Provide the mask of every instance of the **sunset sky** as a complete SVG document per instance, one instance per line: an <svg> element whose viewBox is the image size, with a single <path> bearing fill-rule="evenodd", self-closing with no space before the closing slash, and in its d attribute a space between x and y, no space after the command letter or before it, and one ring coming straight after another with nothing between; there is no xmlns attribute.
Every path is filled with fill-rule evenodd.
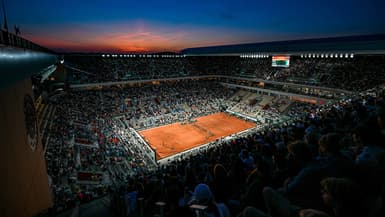
<svg viewBox="0 0 385 217"><path fill-rule="evenodd" d="M176 0L68 0L4 0L6 9L9 30L14 33L14 25L20 26L21 36L34 42L59 52L144 52L177 51L185 48L217 45L246 43L337 36L385 33L385 0L277 0L273 1L263 0L240 0L236 1L220 0L194 0L190 1ZM3 15L2 10L0 20L3 26Z"/></svg>

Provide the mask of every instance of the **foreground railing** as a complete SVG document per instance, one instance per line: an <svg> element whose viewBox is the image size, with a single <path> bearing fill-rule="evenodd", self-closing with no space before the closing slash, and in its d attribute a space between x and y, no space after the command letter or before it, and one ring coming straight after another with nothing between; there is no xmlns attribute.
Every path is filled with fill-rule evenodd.
<svg viewBox="0 0 385 217"><path fill-rule="evenodd" d="M47 52L52 53L52 51L46 48L32 42L17 35L4 30L1 30L0 39L0 44L2 45L15 47L32 50L37 51Z"/></svg>

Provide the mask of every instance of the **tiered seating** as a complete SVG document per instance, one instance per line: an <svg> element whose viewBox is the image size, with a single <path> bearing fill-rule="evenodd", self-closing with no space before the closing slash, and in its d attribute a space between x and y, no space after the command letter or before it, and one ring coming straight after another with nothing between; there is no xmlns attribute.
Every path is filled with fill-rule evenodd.
<svg viewBox="0 0 385 217"><path fill-rule="evenodd" d="M37 109L38 113L38 124L40 131L40 135L42 140L43 146L45 148L48 143L49 139L49 135L52 127L52 118L54 117L56 109L56 107L50 104L47 104L39 103Z"/></svg>
<svg viewBox="0 0 385 217"><path fill-rule="evenodd" d="M275 97L273 96L264 95L263 94L262 99L259 103L259 105L263 107L269 105L271 105L273 100L274 100Z"/></svg>
<svg viewBox="0 0 385 217"><path fill-rule="evenodd" d="M290 66L286 68L272 67L270 58L255 59L251 58L225 57L196 57L174 58L108 58L93 56L74 57L68 56L66 62L71 66L67 68L70 75L70 81L73 83L89 83L119 81L152 79L207 75L225 75L250 78L257 78L267 80L321 86L351 90L366 90L383 83L385 80L385 65L384 56L356 56L352 58L302 58L295 56L291 57L290 62Z"/></svg>
<svg viewBox="0 0 385 217"><path fill-rule="evenodd" d="M114 90L73 92L59 98L60 106L49 107L46 112L54 119L50 132L50 143L46 153L48 172L54 182L55 207L69 207L71 202L83 197L81 193L87 192L88 198L94 198L100 190L112 185L123 194L134 191L144 197L147 210L154 210L153 204L160 200L165 200L167 209L174 207L188 208L186 203L191 199L187 194L199 183L204 182L209 185L218 202L235 205L229 209L234 217L247 205L265 210L262 192L264 186L271 185L275 188L282 186L285 179L298 175L312 159L315 163L329 162L330 153L318 156L318 141L320 137L331 132L338 132L350 142L346 150L351 159L358 157L361 152L351 152L357 148L351 137L353 128L362 122L372 113L374 106L381 107L381 100L374 104L374 99L366 98L364 103L359 99L337 103L332 106L326 106L321 109L313 105L292 103L274 96L259 95L252 92L227 89L213 82L199 81L187 81L189 82L163 83L159 85L138 87L127 90ZM229 139L216 141L208 149L187 157L181 157L160 168L156 168L146 156L143 144L131 132L131 128L142 129L180 121L187 117L195 117L219 111L222 104L237 108L239 113L248 114L252 111L255 117L265 124L242 135ZM81 123L88 127L94 138L89 133L85 134L97 140L99 146L90 148L74 146L75 136L80 130L75 127L76 123ZM78 173L86 171L99 172L106 177L99 188L79 185L76 179ZM309 162L298 163L294 160L296 148L291 149L291 143L298 140L307 142ZM282 119L280 112L285 110L290 120L279 123ZM320 185L319 179L310 186ZM249 105L252 99L256 99L255 104ZM261 105L271 105L264 109ZM123 185L122 189L113 185ZM374 121L373 129L378 128ZM319 196L319 188L317 193L314 197ZM131 100L129 105L125 99ZM267 121L275 125L266 124Z"/></svg>
<svg viewBox="0 0 385 217"><path fill-rule="evenodd" d="M279 112L281 113L285 113L285 112L290 106L292 102L290 99L286 98L276 98L274 101L272 106L276 106Z"/></svg>

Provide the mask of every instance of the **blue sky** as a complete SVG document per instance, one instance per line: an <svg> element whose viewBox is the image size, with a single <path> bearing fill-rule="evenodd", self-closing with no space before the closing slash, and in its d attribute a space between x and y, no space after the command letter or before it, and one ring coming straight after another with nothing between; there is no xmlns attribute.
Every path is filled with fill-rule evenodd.
<svg viewBox="0 0 385 217"><path fill-rule="evenodd" d="M9 30L13 31L13 25L19 25L22 36L44 46L59 51L104 52L132 52L177 51L190 47L259 42L308 38L385 33L385 1L375 0L361 1L355 0L312 0L286 0L266 1L256 0L252 1L246 0L231 1L225 0L206 0L184 1L163 0L159 1L145 0L140 1L122 0L68 0L64 1L52 0L5 0ZM1 13L1 21L3 24L3 13Z"/></svg>

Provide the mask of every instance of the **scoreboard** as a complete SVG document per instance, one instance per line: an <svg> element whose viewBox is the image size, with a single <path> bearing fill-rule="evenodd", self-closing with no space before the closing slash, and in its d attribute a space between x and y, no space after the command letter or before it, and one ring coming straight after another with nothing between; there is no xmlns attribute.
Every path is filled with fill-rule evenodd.
<svg viewBox="0 0 385 217"><path fill-rule="evenodd" d="M290 56L282 55L278 56L272 56L272 66L275 67L289 67L290 63Z"/></svg>

